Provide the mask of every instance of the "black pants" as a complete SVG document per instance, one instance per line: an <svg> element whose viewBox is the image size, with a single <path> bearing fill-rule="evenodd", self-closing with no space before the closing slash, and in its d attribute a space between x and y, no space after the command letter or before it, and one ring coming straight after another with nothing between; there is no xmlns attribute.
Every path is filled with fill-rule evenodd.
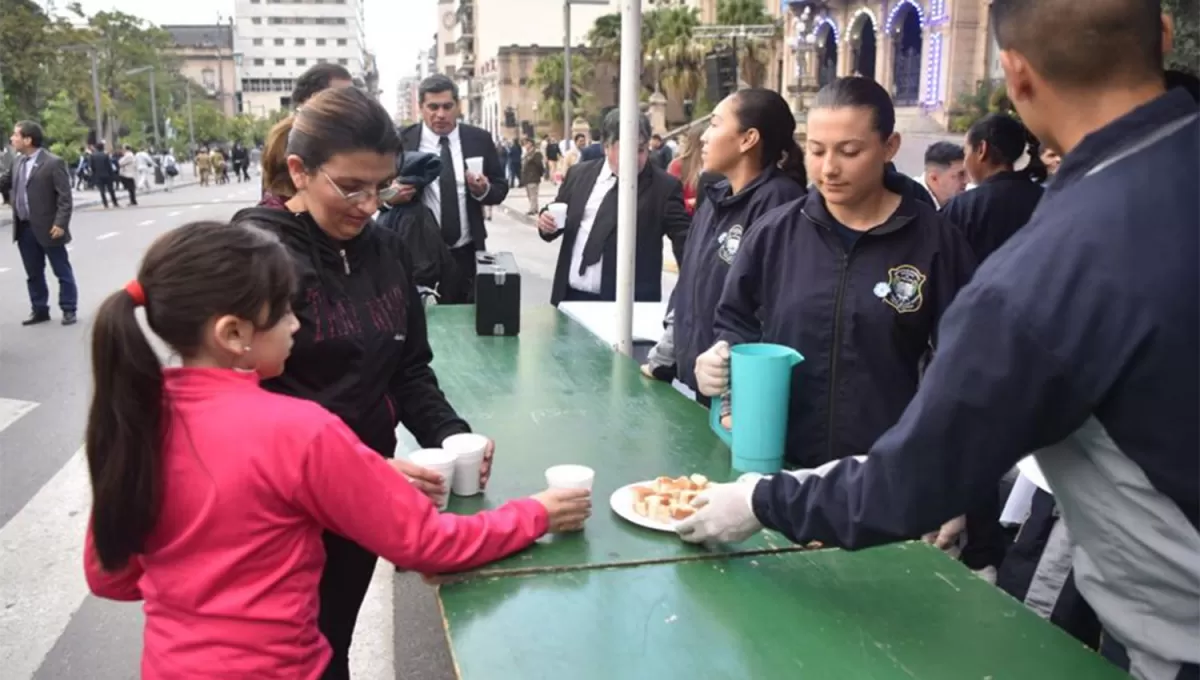
<svg viewBox="0 0 1200 680"><path fill-rule="evenodd" d="M96 178L96 184L100 194L104 207L108 208L110 197L113 207L119 207L114 186L114 181L111 177Z"/></svg>
<svg viewBox="0 0 1200 680"><path fill-rule="evenodd" d="M378 557L349 540L338 535L327 532L322 536L327 557L319 587L320 607L318 624L320 631L332 647L333 655L329 665L323 675L323 680L350 680L349 652L358 615L371 581Z"/></svg>
<svg viewBox="0 0 1200 680"><path fill-rule="evenodd" d="M450 252L455 263L456 271L452 281L443 281L439 304L473 304L475 300L475 284L476 272L475 247L473 243L469 243L464 246L452 248Z"/></svg>
<svg viewBox="0 0 1200 680"><path fill-rule="evenodd" d="M136 190L137 180L134 178L121 177L120 180L122 184L129 194L129 200L131 205L137 205ZM115 195L114 197L114 204L115 202Z"/></svg>

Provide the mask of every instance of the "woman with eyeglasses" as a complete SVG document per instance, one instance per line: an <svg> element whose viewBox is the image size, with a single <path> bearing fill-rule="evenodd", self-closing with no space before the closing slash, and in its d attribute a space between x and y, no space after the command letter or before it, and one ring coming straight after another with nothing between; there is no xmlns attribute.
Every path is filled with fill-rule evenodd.
<svg viewBox="0 0 1200 680"><path fill-rule="evenodd" d="M388 114L379 103L353 87L322 91L271 131L264 157L264 184L276 203L242 210L234 218L234 223L248 223L274 231L286 246L295 264L298 283L292 309L301 324L283 374L262 384L271 391L315 401L342 419L367 446L386 458L394 456L396 424L404 424L422 447L437 448L450 435L471 431L443 396L431 367L425 313L415 285L412 263L396 234L377 225L370 219L379 207L380 196L395 176L401 141ZM332 647L333 657L325 678L349 678L348 653L357 616L374 571L377 556L339 535L324 534L326 561L320 584L319 628ZM490 471L492 447L488 447L480 482L484 484ZM440 493L441 479L425 478L427 492ZM421 483L426 472L416 467L405 472Z"/></svg>

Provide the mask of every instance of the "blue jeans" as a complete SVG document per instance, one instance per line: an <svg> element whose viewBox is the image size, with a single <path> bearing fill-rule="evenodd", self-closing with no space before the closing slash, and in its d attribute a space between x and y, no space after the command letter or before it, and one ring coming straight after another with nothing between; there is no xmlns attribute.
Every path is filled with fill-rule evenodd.
<svg viewBox="0 0 1200 680"><path fill-rule="evenodd" d="M19 230L18 245L27 278L27 286L33 313L49 312L49 291L45 276L45 263L48 258L52 270L59 282L59 306L65 312L75 312L77 307L78 293L76 284L65 245L52 246L46 249L38 242L28 223L13 225Z"/></svg>

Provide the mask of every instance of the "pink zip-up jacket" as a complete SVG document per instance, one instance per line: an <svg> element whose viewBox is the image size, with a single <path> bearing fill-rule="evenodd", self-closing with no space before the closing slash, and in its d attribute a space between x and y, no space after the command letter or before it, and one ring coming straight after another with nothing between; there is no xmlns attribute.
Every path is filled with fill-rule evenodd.
<svg viewBox="0 0 1200 680"><path fill-rule="evenodd" d="M313 402L270 393L259 387L257 377L223 369L166 369L169 427L162 460L163 490L161 513L143 553L116 572L105 572L96 556L90 528L85 543L85 571L90 590L99 597L127 601L144 600L145 623L142 677L146 680L255 678L318 679L332 655L317 626L318 586L325 558L321 536L324 529L343 535L404 569L433 573L471 569L527 547L546 532L549 518L539 502L526 498L470 517L439 513L433 503L376 453L362 444L341 420Z"/></svg>

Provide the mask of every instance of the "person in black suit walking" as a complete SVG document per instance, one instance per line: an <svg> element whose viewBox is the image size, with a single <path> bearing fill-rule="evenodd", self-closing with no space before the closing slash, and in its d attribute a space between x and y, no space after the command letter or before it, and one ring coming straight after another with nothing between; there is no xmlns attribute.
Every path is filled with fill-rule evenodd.
<svg viewBox="0 0 1200 680"><path fill-rule="evenodd" d="M26 274L32 314L21 324L27 326L50 321L49 292L45 276L45 265L47 258L59 283L59 305L63 313L62 325L75 324L78 294L66 247L71 240L69 226L73 208L73 200L68 169L63 160L42 148L43 130L36 122L20 121L15 126L10 140L20 156L9 171L0 176L0 186L11 191L14 228L14 241L18 246Z"/></svg>
<svg viewBox="0 0 1200 680"><path fill-rule="evenodd" d="M389 202L394 205L417 199L424 202L436 215L445 241L450 247L458 272L457 279L442 292L441 304L461 304L474 302L475 253L485 250L487 233L484 221L484 207L500 204L507 195L509 187L502 164L491 136L486 130L459 122L459 96L455 83L445 75L435 74L422 81L417 92L424 121L401 130L401 137L404 151L430 152L437 155L443 160L440 180L427 186L419 193L410 185L395 184L396 194ZM482 173L468 169L475 159L482 159Z"/></svg>
<svg viewBox="0 0 1200 680"><path fill-rule="evenodd" d="M565 226L556 224L553 217L543 209L536 222L541 238L548 242L563 237L551 294L551 303L557 306L561 301L614 301L616 297L617 209L620 112L615 109L606 115L601 130L605 158L581 162L571 168L559 189L555 202L568 204ZM650 125L644 115L639 118L639 165L635 259L635 300L656 302L662 299L663 237L670 238L677 262L681 260L690 218L684 205L682 183L663 170L647 162Z"/></svg>
<svg viewBox="0 0 1200 680"><path fill-rule="evenodd" d="M113 207L120 207L116 197L114 185L117 180L117 173L115 169L115 162L111 155L106 152L105 145L102 141L97 143L89 158L89 164L91 169L93 181L100 194L104 207L108 209L110 198Z"/></svg>

